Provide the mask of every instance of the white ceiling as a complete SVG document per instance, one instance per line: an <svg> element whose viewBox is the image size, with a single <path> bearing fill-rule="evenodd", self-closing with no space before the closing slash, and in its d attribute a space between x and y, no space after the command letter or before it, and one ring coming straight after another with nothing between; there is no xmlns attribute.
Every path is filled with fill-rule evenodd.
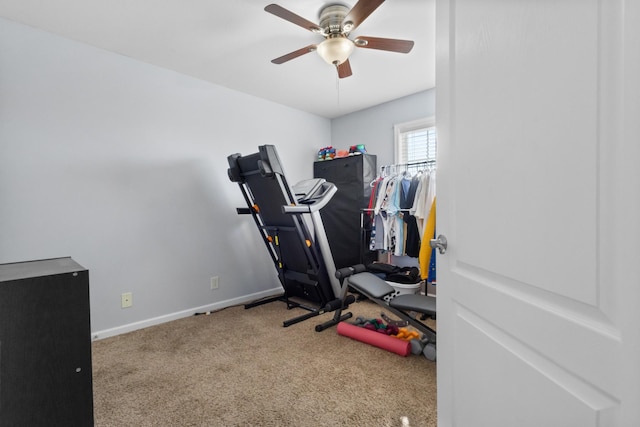
<svg viewBox="0 0 640 427"><path fill-rule="evenodd" d="M0 0L0 16L18 22L148 63L169 69L239 91L325 117L332 118L404 96L435 87L435 0L387 0L351 33L350 37L367 36L415 40L414 49L408 54L356 48L350 59L353 76L338 80L336 70L312 52L280 65L271 64L270 60L308 45L322 42L322 37L264 11L266 5L273 2L310 21L319 23L318 14L324 5L337 2L330 0L56 0ZM353 6L357 0L349 0L344 3Z"/></svg>

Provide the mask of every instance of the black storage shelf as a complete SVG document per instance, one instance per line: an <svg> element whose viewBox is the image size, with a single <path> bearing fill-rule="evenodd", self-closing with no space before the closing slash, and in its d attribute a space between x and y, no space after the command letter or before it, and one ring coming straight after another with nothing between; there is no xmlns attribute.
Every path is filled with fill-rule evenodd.
<svg viewBox="0 0 640 427"><path fill-rule="evenodd" d="M93 411L92 372L89 297L89 272L69 257L5 264L0 264L0 427L27 426L92 426L94 422Z"/></svg>
<svg viewBox="0 0 640 427"><path fill-rule="evenodd" d="M371 183L376 177L377 173L376 156L369 154L362 154L341 158L336 158L332 160L318 161L314 163L314 178L323 178L336 185L338 191L331 201L321 212L322 218L337 269L361 263L369 263L376 259L377 253L368 250L368 236L370 228L368 215L362 215L362 210L367 208L372 190Z"/></svg>

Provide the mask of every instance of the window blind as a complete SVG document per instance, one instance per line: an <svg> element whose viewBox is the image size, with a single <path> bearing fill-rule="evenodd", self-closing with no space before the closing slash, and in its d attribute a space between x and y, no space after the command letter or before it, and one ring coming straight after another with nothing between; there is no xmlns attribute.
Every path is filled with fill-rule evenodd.
<svg viewBox="0 0 640 427"><path fill-rule="evenodd" d="M399 140L400 146L398 163L402 164L426 161L435 161L437 155L436 132L435 126L417 129L401 132Z"/></svg>

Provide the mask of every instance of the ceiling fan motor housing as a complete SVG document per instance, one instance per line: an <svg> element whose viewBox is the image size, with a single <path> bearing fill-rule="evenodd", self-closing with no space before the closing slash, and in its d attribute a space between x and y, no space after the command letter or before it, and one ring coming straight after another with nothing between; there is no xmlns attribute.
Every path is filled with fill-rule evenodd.
<svg viewBox="0 0 640 427"><path fill-rule="evenodd" d="M348 6L341 4L332 4L324 7L319 14L320 26L326 35L335 34L347 33L343 26L343 20L350 10Z"/></svg>

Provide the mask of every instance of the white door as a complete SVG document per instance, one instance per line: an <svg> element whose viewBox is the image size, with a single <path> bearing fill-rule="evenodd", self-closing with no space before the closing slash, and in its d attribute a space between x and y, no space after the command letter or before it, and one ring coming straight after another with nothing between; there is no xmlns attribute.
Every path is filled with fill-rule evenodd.
<svg viewBox="0 0 640 427"><path fill-rule="evenodd" d="M437 69L438 205L437 232L448 239L448 252L438 256L438 426L479 427L537 427L640 426L640 7L640 1L606 0L437 0Z"/></svg>

